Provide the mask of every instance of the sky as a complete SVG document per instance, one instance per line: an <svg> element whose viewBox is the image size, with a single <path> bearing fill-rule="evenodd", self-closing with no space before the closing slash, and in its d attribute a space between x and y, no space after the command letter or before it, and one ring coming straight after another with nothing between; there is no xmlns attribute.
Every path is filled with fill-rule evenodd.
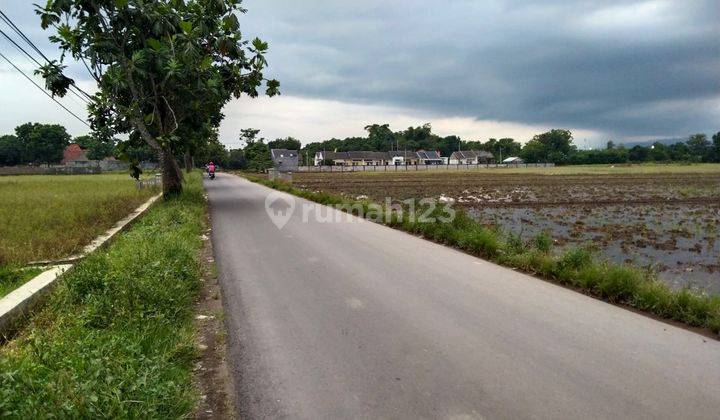
<svg viewBox="0 0 720 420"><path fill-rule="evenodd" d="M394 131L430 122L439 135L456 134L467 140L485 140L492 137L512 137L523 142L550 128L570 128L580 148L599 145L612 138L616 142L685 137L696 132L714 133L720 130L720 3L716 0L589 1L471 0L420 1L245 0L248 13L240 17L242 33L249 38L257 36L270 43L268 76L281 80L281 97L235 100L224 108L226 117L220 129L220 139L230 147L239 147L238 136L241 128L258 128L265 139L293 136L304 143L364 134L364 125L388 122ZM30 121L63 123L74 136L88 131L86 127L69 115L0 59L0 133L10 133L17 124ZM59 55L40 28L29 0L0 0L0 6L47 55ZM0 38L0 50L31 75L34 66ZM68 69L82 87L92 91L92 84L76 64ZM76 113L84 115L83 105L73 97L61 100Z"/></svg>

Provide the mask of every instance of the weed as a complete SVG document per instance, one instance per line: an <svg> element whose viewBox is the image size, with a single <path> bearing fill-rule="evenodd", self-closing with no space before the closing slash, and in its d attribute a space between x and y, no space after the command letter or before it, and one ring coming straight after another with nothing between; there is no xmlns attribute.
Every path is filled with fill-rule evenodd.
<svg viewBox="0 0 720 420"><path fill-rule="evenodd" d="M552 239L547 232L541 232L534 237L532 243L535 248L539 251L545 253L549 253L552 247Z"/></svg>
<svg viewBox="0 0 720 420"><path fill-rule="evenodd" d="M183 195L155 205L130 230L118 236L105 252L92 254L64 276L42 310L37 313L21 335L10 345L0 348L0 417L27 418L46 416L81 418L107 417L132 418L176 418L188 416L193 408L195 397L191 381L192 363L197 354L193 344L193 302L200 284L199 251L202 245L199 237L203 229L204 205L200 176L196 173L188 176Z"/></svg>
<svg viewBox="0 0 720 420"><path fill-rule="evenodd" d="M613 266L608 267L604 274L599 280L596 285L596 290L600 296L607 299L612 302L626 301L635 296L640 284L643 280L642 274L638 270L624 266Z"/></svg>

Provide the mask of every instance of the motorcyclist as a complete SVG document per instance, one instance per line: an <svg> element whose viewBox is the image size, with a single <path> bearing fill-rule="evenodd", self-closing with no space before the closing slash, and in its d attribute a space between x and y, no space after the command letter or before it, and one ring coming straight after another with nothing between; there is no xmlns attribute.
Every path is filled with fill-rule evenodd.
<svg viewBox="0 0 720 420"><path fill-rule="evenodd" d="M206 166L208 174L211 177L213 177L215 173L216 167L215 165L211 160Z"/></svg>

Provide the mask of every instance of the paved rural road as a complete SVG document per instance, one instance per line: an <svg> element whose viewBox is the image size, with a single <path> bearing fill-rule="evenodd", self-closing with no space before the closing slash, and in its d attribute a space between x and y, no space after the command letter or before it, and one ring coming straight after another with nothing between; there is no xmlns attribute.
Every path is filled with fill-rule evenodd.
<svg viewBox="0 0 720 420"><path fill-rule="evenodd" d="M297 207L288 224L280 231L265 212L265 200L272 190L230 175L219 174L215 181L205 181L210 201L213 230L212 238L224 294L231 358L241 417L326 419L355 418L716 418L720 415L720 342L657 321L467 255L370 222L318 223L312 214L304 224L300 207L310 202L282 194Z"/></svg>

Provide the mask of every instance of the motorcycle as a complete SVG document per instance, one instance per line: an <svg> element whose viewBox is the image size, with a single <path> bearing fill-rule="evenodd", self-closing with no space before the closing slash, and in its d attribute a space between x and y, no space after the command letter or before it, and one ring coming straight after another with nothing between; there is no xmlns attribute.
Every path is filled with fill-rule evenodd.
<svg viewBox="0 0 720 420"><path fill-rule="evenodd" d="M209 172L209 179L214 180L215 178L215 172Z"/></svg>

